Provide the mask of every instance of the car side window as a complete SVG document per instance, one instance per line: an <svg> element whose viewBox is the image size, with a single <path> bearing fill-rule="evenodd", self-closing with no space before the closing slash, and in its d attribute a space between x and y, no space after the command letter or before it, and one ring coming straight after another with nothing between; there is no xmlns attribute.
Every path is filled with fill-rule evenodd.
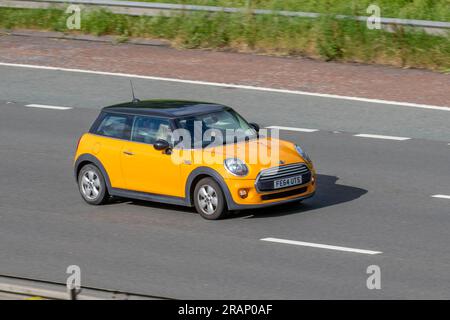
<svg viewBox="0 0 450 320"><path fill-rule="evenodd" d="M131 128L130 123L130 117L127 115L110 114L106 114L97 129L96 134L109 137L128 140L130 135Z"/></svg>
<svg viewBox="0 0 450 320"><path fill-rule="evenodd" d="M145 143L150 144L154 144L157 140L161 139L172 143L172 134L169 121L167 119L155 118L144 116L136 116L134 120L132 131L131 140L133 141Z"/></svg>

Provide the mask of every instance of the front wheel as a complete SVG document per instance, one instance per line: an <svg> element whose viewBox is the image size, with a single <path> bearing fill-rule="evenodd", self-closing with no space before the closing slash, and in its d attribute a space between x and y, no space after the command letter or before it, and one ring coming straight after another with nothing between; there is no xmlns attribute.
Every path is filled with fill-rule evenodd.
<svg viewBox="0 0 450 320"><path fill-rule="evenodd" d="M108 189L107 191L105 180L100 170L95 166L91 164L86 165L79 171L78 181L79 189L81 194L83 198L88 204L95 205L99 205L105 203L109 198Z"/></svg>
<svg viewBox="0 0 450 320"><path fill-rule="evenodd" d="M204 218L210 220L217 220L223 218L227 213L227 209L223 192L219 185L211 178L204 178L198 182L195 188L194 193L194 202L197 212Z"/></svg>

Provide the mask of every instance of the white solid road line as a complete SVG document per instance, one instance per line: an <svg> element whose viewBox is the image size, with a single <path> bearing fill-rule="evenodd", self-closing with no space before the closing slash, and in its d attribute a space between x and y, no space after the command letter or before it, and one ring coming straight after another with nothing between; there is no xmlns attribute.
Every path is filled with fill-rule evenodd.
<svg viewBox="0 0 450 320"><path fill-rule="evenodd" d="M437 198L450 200L450 195L432 195L433 198Z"/></svg>
<svg viewBox="0 0 450 320"><path fill-rule="evenodd" d="M54 106L47 105L33 104L28 104L30 105L26 105L26 107L35 108L51 109L56 110L68 110L72 109L72 107Z"/></svg>
<svg viewBox="0 0 450 320"><path fill-rule="evenodd" d="M260 91L301 95L319 97L337 99L354 101L399 106L445 111L450 111L450 106L438 106L405 102L393 101L377 99L373 99L339 95L308 92L295 90L279 89L264 87L211 82L192 80L187 80L172 78L138 75L134 74L118 73L99 71L55 67L35 65L8 63L0 62L0 66L16 67L38 69L58 71L73 72L90 74L103 75L151 80L183 83L187 84L202 85L233 88Z"/></svg>
<svg viewBox="0 0 450 320"><path fill-rule="evenodd" d="M333 250L349 252L357 253L373 255L380 254L383 252L368 250L360 249L345 247L329 245L297 241L290 240L275 238L264 238L259 240L264 241L279 243L295 245L302 246L317 248Z"/></svg>
<svg viewBox="0 0 450 320"><path fill-rule="evenodd" d="M289 131L304 132L310 132L310 133L319 131L318 129L314 129L298 128L292 127L274 126L265 127L268 129L276 129Z"/></svg>
<svg viewBox="0 0 450 320"><path fill-rule="evenodd" d="M353 136L358 137L369 138L378 139L393 140L402 141L409 140L412 138L404 137L388 136L384 135L366 134L357 134Z"/></svg>

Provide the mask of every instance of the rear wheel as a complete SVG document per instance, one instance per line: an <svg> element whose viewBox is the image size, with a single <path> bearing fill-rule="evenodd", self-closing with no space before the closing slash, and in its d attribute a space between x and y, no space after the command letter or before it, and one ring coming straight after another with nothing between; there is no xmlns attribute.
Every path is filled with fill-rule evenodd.
<svg viewBox="0 0 450 320"><path fill-rule="evenodd" d="M195 188L194 193L194 202L197 212L204 218L210 220L216 220L225 217L227 213L227 209L223 192L218 183L211 178L204 178L198 182Z"/></svg>
<svg viewBox="0 0 450 320"><path fill-rule="evenodd" d="M95 205L100 205L105 203L109 199L109 195L106 186L105 180L100 170L95 166L91 164L83 166L78 175L78 180L79 190L83 198L88 204Z"/></svg>

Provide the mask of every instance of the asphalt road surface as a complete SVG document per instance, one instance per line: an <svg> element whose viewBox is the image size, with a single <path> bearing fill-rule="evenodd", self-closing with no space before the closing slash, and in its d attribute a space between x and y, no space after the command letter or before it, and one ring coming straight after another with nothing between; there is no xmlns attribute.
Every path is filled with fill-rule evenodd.
<svg viewBox="0 0 450 320"><path fill-rule="evenodd" d="M320 130L313 132L283 131L283 136L304 146L315 162L319 175L317 196L302 203L257 210L242 211L222 221L205 221L189 208L138 201L122 200L100 207L89 206L82 201L73 178L72 161L78 137L88 129L103 105L130 100L127 78L8 67L0 68L0 273L65 283L67 266L75 264L82 269L82 285L176 298L202 299L335 299L450 298L450 199L431 197L435 195L450 195L450 112L294 95L143 80L134 80L139 98L176 98L214 101L229 104L249 119L265 126L285 126ZM267 237L380 252L376 255L329 248L260 241ZM381 272L381 289L369 290L366 285L370 265L379 265ZM25 107L29 104L73 107L66 110ZM357 134L372 134L411 138L403 139L362 137Z"/></svg>

